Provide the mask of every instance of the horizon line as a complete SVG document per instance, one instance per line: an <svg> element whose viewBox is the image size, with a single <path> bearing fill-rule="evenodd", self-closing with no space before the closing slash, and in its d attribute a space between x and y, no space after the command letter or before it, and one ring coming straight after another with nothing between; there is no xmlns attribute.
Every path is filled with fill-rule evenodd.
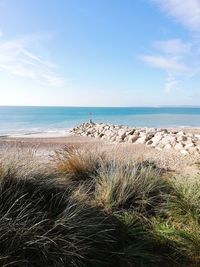
<svg viewBox="0 0 200 267"><path fill-rule="evenodd" d="M63 108L184 108L200 108L200 104L199 106L197 105L153 105L135 106L78 106L74 105L70 106L56 105L0 105L0 107L42 107Z"/></svg>

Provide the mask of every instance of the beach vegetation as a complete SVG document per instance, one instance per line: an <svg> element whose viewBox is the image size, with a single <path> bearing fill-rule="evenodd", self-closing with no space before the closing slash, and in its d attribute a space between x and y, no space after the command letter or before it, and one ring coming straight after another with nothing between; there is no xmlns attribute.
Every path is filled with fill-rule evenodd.
<svg viewBox="0 0 200 267"><path fill-rule="evenodd" d="M34 152L20 150L12 154L1 155L0 163L0 266L9 266L13 267L26 266L41 266L98 267L167 266L200 266L200 181L198 176L192 179L184 179L168 176L157 166L150 161L136 162L129 160L115 158L105 153L90 149L70 148L66 147L55 152L49 160L42 161L37 158Z"/></svg>

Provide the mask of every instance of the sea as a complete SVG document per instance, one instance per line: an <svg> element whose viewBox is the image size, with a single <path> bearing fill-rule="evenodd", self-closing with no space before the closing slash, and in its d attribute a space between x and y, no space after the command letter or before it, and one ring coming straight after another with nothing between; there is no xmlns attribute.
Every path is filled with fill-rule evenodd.
<svg viewBox="0 0 200 267"><path fill-rule="evenodd" d="M20 136L22 135L27 136L37 134L42 135L59 136L64 135L69 132L70 129L84 122L91 120L97 123L107 123L121 125L126 125L136 127L158 127L156 128L165 127L191 127L200 128L200 108L196 107L116 107L49 107L17 106L0 106L0 136Z"/></svg>

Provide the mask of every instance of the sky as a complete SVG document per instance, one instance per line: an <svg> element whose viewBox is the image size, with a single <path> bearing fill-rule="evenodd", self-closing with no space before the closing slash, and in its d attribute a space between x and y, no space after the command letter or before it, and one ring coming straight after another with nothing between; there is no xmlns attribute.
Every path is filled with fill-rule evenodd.
<svg viewBox="0 0 200 267"><path fill-rule="evenodd" d="M152 106L175 105L200 105L200 0L45 0L0 0L0 105L74 106Z"/></svg>

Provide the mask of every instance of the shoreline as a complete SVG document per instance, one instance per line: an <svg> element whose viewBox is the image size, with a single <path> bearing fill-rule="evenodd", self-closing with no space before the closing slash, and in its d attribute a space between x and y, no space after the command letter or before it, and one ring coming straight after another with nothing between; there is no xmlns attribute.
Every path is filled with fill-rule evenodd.
<svg viewBox="0 0 200 267"><path fill-rule="evenodd" d="M14 133L6 133L0 134L0 138L34 138L42 138L61 137L66 137L64 136L69 135L72 128L67 128L69 129L64 129L56 131L45 131L27 132L29 131L22 133L18 132Z"/></svg>
<svg viewBox="0 0 200 267"><path fill-rule="evenodd" d="M5 134L0 134L0 139L5 138L20 138L18 139L27 138L60 138L68 136L70 136L73 129L73 127L69 128L58 131L46 132L47 131L31 132L21 133L17 133L9 134L11 133ZM169 131L177 131L181 130L186 132L189 133L200 134L200 125L199 127L193 126L165 127L136 127L125 125L121 125L119 126L133 128L140 130L141 129L153 129L151 128L158 129L166 129ZM103 123L98 123L101 124ZM112 124L107 124L110 125Z"/></svg>

